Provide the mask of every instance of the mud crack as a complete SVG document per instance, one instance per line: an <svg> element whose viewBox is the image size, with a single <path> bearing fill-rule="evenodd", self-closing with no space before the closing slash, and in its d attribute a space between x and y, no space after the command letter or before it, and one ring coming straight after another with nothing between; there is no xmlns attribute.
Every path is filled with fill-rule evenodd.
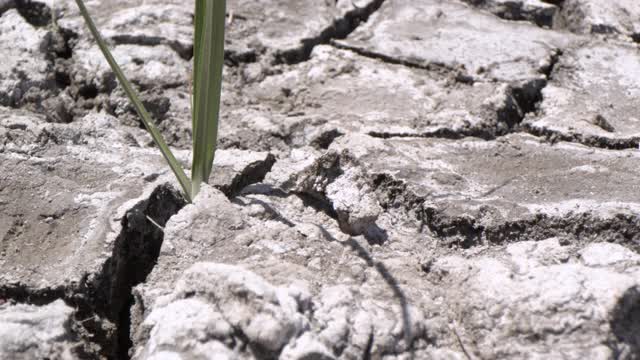
<svg viewBox="0 0 640 360"><path fill-rule="evenodd" d="M540 27L550 28L554 25L554 20L560 10L558 3L559 1L543 1L549 4L548 6L540 6L530 5L525 1L505 1L483 0L462 0L465 2L477 8L488 12L504 20L517 21L524 21L532 23Z"/></svg>
<svg viewBox="0 0 640 360"><path fill-rule="evenodd" d="M445 127L427 132L385 132L377 131L367 132L369 136L383 139L396 138L434 138L458 140L467 137L473 137L485 140L494 140L499 137L522 131L521 126L527 115L535 112L542 97L542 91L547 84L546 79L535 79L521 83L510 84L503 102L498 108L484 109L477 114L487 121L481 125L471 125L454 129Z"/></svg>
<svg viewBox="0 0 640 360"><path fill-rule="evenodd" d="M350 51L359 55L365 57L381 61L382 62L395 65L401 65L406 67L428 71L442 76L443 77L451 77L455 82L463 84L472 85L476 81L462 69L450 66L443 63L434 62L424 63L419 63L407 60L400 59L377 52L335 41L332 38L329 44L338 49Z"/></svg>
<svg viewBox="0 0 640 360"><path fill-rule="evenodd" d="M586 146L611 150L616 150L637 149L640 145L640 138L636 137L628 138L611 138L602 136L590 135L575 133L566 134L561 132L546 128L533 127L524 125L523 130L528 133L535 136L544 138L551 143L556 143L561 141L581 144Z"/></svg>
<svg viewBox="0 0 640 360"><path fill-rule="evenodd" d="M8 0L0 3L0 16L6 11L10 9L16 9L21 16L29 23L35 27L43 27L49 25L51 22L53 17L51 8L44 3L30 0Z"/></svg>
<svg viewBox="0 0 640 360"><path fill-rule="evenodd" d="M183 60L191 60L193 56L193 44L183 44L178 41L172 41L160 36L136 35L131 35L127 34L125 35L115 35L109 38L117 45L129 45L150 46L167 45L180 56Z"/></svg>
<svg viewBox="0 0 640 360"><path fill-rule="evenodd" d="M21 284L15 284L0 286L0 299L35 305L46 305L60 298L76 310L74 315L75 323L74 328L82 342L82 347L79 351L83 358L129 359L128 351L131 346L130 333L130 308L133 303L132 288L145 280L155 265L164 237L163 231L158 226L164 226L170 217L178 212L186 203L180 194L168 185L161 185L154 190L148 199L141 201L128 211L122 220L122 230L116 239L112 253L97 275L86 274L80 282L57 288L33 289Z"/></svg>
<svg viewBox="0 0 640 360"><path fill-rule="evenodd" d="M236 197L246 187L252 184L261 182L271 170L276 161L275 155L269 154L264 160L252 162L248 164L228 182L216 181L214 172L214 180L212 185L225 194L230 199Z"/></svg>
<svg viewBox="0 0 640 360"><path fill-rule="evenodd" d="M162 36L139 35L121 34L112 36L109 38L117 45L130 45L147 46L151 47L156 46L165 45L172 49L178 56L184 60L189 61L193 60L193 44L186 44L179 41L168 39ZM232 50L225 49L224 54L225 65L236 66L242 63L252 63L257 61L257 52L252 50L244 52L230 51Z"/></svg>
<svg viewBox="0 0 640 360"><path fill-rule="evenodd" d="M162 185L155 189L148 199L140 202L127 212L122 221L122 231L115 241L113 253L104 265L101 273L89 289L89 297L94 305L97 313L115 324L116 332L109 352L121 359L128 359L128 351L132 345L130 337L130 309L134 301L131 289L144 281L153 268L159 255L164 236L163 230L156 225L164 226L171 216L177 213L186 203L182 196L174 189L168 185Z"/></svg>
<svg viewBox="0 0 640 360"><path fill-rule="evenodd" d="M451 247L468 248L484 244L500 244L528 240L541 240L553 237L561 237L567 241L584 243L605 241L623 244L640 253L640 219L630 214L618 214L605 219L590 212L565 214L557 216L541 213L530 214L515 220L500 221L487 224L483 216L490 216L491 209L487 208L474 215L465 214L455 215L447 213L447 205L435 199L419 196L412 192L403 181L394 179L390 174L376 174L374 180L375 190L379 203L385 211L395 208L401 210L421 224L421 231L427 229Z"/></svg>
<svg viewBox="0 0 640 360"><path fill-rule="evenodd" d="M614 314L610 323L614 333L617 338L622 344L622 346L611 346L617 357L624 357L630 354L640 355L640 288L636 286L627 290L619 300L614 310Z"/></svg>
<svg viewBox="0 0 640 360"><path fill-rule="evenodd" d="M640 145L640 137L619 138L579 133L566 133L545 127L532 126L525 122L519 128L520 131L539 137L544 138L551 143L556 143L561 141L581 144L586 146L611 150L637 149ZM542 93L545 87L553 80L554 70L563 55L563 51L559 50L552 56L548 67L544 68L543 72L547 79L539 84L524 92L521 97L524 107L528 109L526 115L534 115L538 110L539 105L543 100ZM609 133L615 132L615 128L601 115L597 115L593 121L594 125Z"/></svg>
<svg viewBox="0 0 640 360"><path fill-rule="evenodd" d="M314 47L321 44L329 44L334 39L344 39L350 34L362 23L367 21L371 15L377 11L381 7L385 0L373 0L363 7L355 7L355 9L349 11L342 17L334 20L333 23L326 28L315 37L303 39L300 47L280 52L275 55L275 64L287 64L291 65L306 61L310 58L311 53Z"/></svg>
<svg viewBox="0 0 640 360"><path fill-rule="evenodd" d="M319 158L313 163L300 172L292 175L278 186L287 194L296 195L303 201L304 205L324 213L335 220L342 232L351 236L362 235L371 244L381 244L388 240L388 233L375 223L381 210L372 194L370 181L362 167L354 157L348 151L338 152L330 151Z"/></svg>
<svg viewBox="0 0 640 360"><path fill-rule="evenodd" d="M17 0L0 3L0 15L9 10L15 9L25 22L29 24L21 31L33 31L33 36L39 37L39 45L27 51L18 46L12 47L7 44L7 51L15 51L15 56L27 58L32 58L31 64L19 62L12 65L11 73L8 78L15 77L16 84L0 91L0 105L16 108L25 108L45 115L48 122L68 123L73 120L74 101L64 92L71 83L71 77L68 70L73 46L77 36L73 31L59 27L55 22L54 11L44 3L26 0ZM9 32L5 40L10 42L20 38L21 34ZM40 70L36 70L35 66L40 66Z"/></svg>

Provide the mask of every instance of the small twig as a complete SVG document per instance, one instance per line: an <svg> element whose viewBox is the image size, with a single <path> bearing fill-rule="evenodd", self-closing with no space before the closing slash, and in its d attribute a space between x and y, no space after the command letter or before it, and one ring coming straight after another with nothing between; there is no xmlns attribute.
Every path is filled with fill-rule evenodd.
<svg viewBox="0 0 640 360"><path fill-rule="evenodd" d="M231 25L234 19L234 13L232 9L231 10L230 8L229 13L228 25Z"/></svg>
<svg viewBox="0 0 640 360"><path fill-rule="evenodd" d="M454 320L452 325L451 328L453 332L456 337L459 344L464 354L468 360L475 360L467 350L457 330L457 322Z"/></svg>
<svg viewBox="0 0 640 360"><path fill-rule="evenodd" d="M55 4L56 6L55 0L52 0L50 10L51 22L54 30L58 31L57 21L55 11Z"/></svg>
<svg viewBox="0 0 640 360"><path fill-rule="evenodd" d="M164 232L164 228L161 226L151 218L147 215L145 215L147 219L161 231Z"/></svg>
<svg viewBox="0 0 640 360"><path fill-rule="evenodd" d="M87 318L82 320L78 320L77 322L81 324L85 324L84 323L92 320L94 321L98 321L99 319L96 315L92 315L94 316L91 316ZM98 318L98 320L95 319Z"/></svg>

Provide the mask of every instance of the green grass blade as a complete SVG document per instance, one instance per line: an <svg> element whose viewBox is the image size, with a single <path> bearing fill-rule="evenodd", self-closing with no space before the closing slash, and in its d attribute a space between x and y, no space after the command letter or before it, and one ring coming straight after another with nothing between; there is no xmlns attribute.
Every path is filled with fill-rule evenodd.
<svg viewBox="0 0 640 360"><path fill-rule="evenodd" d="M192 188L193 197L198 193L201 182L207 182L211 171L216 147L222 78L222 71L224 59L225 0L196 0L194 47L194 97L192 134L193 138Z"/></svg>
<svg viewBox="0 0 640 360"><path fill-rule="evenodd" d="M108 48L104 40L98 31L84 4L83 0L75 0L85 21L89 29L103 54L131 102L134 106L144 125L150 134L174 173L180 184L188 201L191 202L193 197L191 192L192 188L191 183L182 168L165 142L160 133L155 126L151 117L143 105L134 89L116 62Z"/></svg>
<svg viewBox="0 0 640 360"><path fill-rule="evenodd" d="M199 44L201 43L202 29L204 22L204 10L202 6L203 2L196 0L195 6L194 21L194 46L193 51L194 57L193 72L191 75L190 90L190 100L192 116L192 138L196 138L193 133L196 129L195 124L195 111L193 95L194 81L195 70L199 65L199 57L194 55L198 53Z"/></svg>

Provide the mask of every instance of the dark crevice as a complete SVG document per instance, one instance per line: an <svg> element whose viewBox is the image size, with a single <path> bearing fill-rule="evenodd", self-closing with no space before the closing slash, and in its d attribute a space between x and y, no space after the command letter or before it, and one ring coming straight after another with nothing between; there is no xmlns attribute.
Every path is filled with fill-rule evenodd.
<svg viewBox="0 0 640 360"><path fill-rule="evenodd" d="M192 59L193 55L193 44L184 44L177 41L172 41L160 36L138 35L130 35L116 35L109 38L117 45L128 45L151 46L166 45L174 51L183 59L188 61Z"/></svg>
<svg viewBox="0 0 640 360"><path fill-rule="evenodd" d="M442 128L434 131L419 133L403 133L385 132L371 131L366 134L372 137L385 139L398 138L435 138L456 140L465 138L466 137L473 137L485 140L494 140L496 137L495 131L488 129L476 129L454 130L446 128Z"/></svg>
<svg viewBox="0 0 640 360"><path fill-rule="evenodd" d="M532 214L515 221L506 221L488 225L483 220L485 212L490 217L491 211L480 211L474 215L450 215L446 213L447 204L437 202L432 199L418 196L408 189L406 183L386 174L378 174L374 180L375 190L379 202L384 209L398 208L404 211L412 218L451 246L466 248L484 244L501 244L526 240L542 240L557 236L581 243L606 241L625 245L636 251L640 251L640 218L626 214L619 214L606 218L602 218L590 212L567 214L560 217L544 214Z"/></svg>
<svg viewBox="0 0 640 360"><path fill-rule="evenodd" d="M522 111L522 117L518 123L522 121L527 114L536 112L539 104L543 100L542 91L547 85L548 81L544 79L537 79L528 81L518 87L513 87L513 95L518 105Z"/></svg>
<svg viewBox="0 0 640 360"><path fill-rule="evenodd" d="M264 161L256 161L246 166L241 172L234 176L231 182L223 184L216 183L215 172L213 174L211 184L216 188L222 192L230 199L232 199L240 194L247 186L261 182L271 170L276 160L274 155L268 154Z"/></svg>
<svg viewBox="0 0 640 360"><path fill-rule="evenodd" d="M186 203L180 193L169 185L161 185L153 191L149 198L140 202L127 212L122 221L122 231L115 241L113 253L105 263L100 274L88 287L88 296L95 307L97 314L115 324L115 334L111 344L111 348L106 349L106 355L111 358L124 359L129 359L128 352L132 345L130 337L130 310L134 299L131 291L133 287L146 280L156 263L164 237L163 231L150 221L149 218L159 225L164 227L169 218L178 212Z"/></svg>
<svg viewBox="0 0 640 360"><path fill-rule="evenodd" d="M99 93L99 91L96 85L92 83L88 83L78 87L78 96L79 96L85 99L93 99L97 97Z"/></svg>
<svg viewBox="0 0 640 360"><path fill-rule="evenodd" d="M487 140L492 140L499 136L503 136L515 132L521 131L520 125L527 115L536 112L540 103L543 99L542 92L552 78L553 71L563 54L562 50L556 48L549 58L549 64L539 69L540 74L544 75L544 78L538 78L510 84L511 92L507 98L507 103L503 108L497 109L495 115L497 122L496 128L470 128L455 130L444 128L422 133L401 133L369 132L370 136L382 138L401 137L412 137L458 139L466 137L475 137ZM334 47L350 51L365 57L379 60L386 63L424 70L446 77L451 78L457 83L473 85L475 81L472 77L465 73L464 69L448 66L444 64L434 63L421 64L396 58L383 54L338 42L331 42Z"/></svg>
<svg viewBox="0 0 640 360"><path fill-rule="evenodd" d="M68 70L69 60L72 56L72 50L77 34L70 30L61 28L51 22L51 9L43 3L24 0L19 0L0 4L0 13L14 7L29 24L39 27L46 27L46 32L40 40L39 50L44 56L46 63L46 76L44 80L34 81L30 79L30 74L22 74L18 71L14 70L20 81L11 97L5 96L0 96L0 104L14 108L22 108L45 115L47 122L68 123L73 120L72 111L74 105L61 95L71 85L71 77Z"/></svg>
<svg viewBox="0 0 640 360"><path fill-rule="evenodd" d="M362 23L367 21L371 15L377 11L381 7L385 0L373 0L363 7L358 7L348 12L342 17L334 20L332 24L315 37L303 39L300 47L277 53L274 60L275 64L296 64L308 60L314 47L321 44L328 44L334 39L344 39L350 34Z"/></svg>
<svg viewBox="0 0 640 360"><path fill-rule="evenodd" d="M242 52L235 51L226 49L224 51L224 57L225 65L235 67L241 64L245 63L254 63L258 61L258 55L256 51L252 49Z"/></svg>
<svg viewBox="0 0 640 360"><path fill-rule="evenodd" d="M150 46L155 46L168 43L164 37L144 35L130 35L115 35L110 38L116 45L124 45L129 44L133 45Z"/></svg>
<svg viewBox="0 0 640 360"><path fill-rule="evenodd" d="M43 27L49 25L52 20L52 13L50 8L45 3L29 0L10 0L8 2L10 7L12 5L27 22L36 27Z"/></svg>
<svg viewBox="0 0 640 360"><path fill-rule="evenodd" d="M116 35L109 38L117 45L127 45L150 46L154 46L165 45L169 47L174 51L184 60L191 61L193 57L193 44L185 44L178 41L170 40L160 36L138 35L130 35ZM257 61L257 55L255 51L251 50L244 52L239 52L228 50L224 50L224 56L225 64L229 66L237 66L242 63L252 63Z"/></svg>
<svg viewBox="0 0 640 360"><path fill-rule="evenodd" d="M156 125L162 124L167 117L167 115L171 108L171 103L170 99L162 95L162 91L146 90L142 90L143 87L139 87L141 88L139 95L141 101L144 107L154 120ZM122 105L114 100L111 111L113 115L121 119L124 124L135 126L136 125L141 129L145 129L145 125L139 116L134 106L129 102L125 103L124 108L117 108Z"/></svg>
<svg viewBox="0 0 640 360"><path fill-rule="evenodd" d="M55 63L60 60L66 60L71 58L73 47L78 37L76 33L70 30L58 27L53 27L46 35L45 39L41 44L42 50L46 55L47 60L54 65L58 65Z"/></svg>
<svg viewBox="0 0 640 360"><path fill-rule="evenodd" d="M328 149L335 140L345 134L337 129L332 129L322 133L317 137L310 142L310 145L317 149L321 149L324 150Z"/></svg>
<svg viewBox="0 0 640 360"><path fill-rule="evenodd" d="M553 53L551 55L549 60L549 64L540 69L540 72L546 77L548 81L552 80L553 72L555 69L561 58L564 54L564 51L561 49L555 49Z"/></svg>
<svg viewBox="0 0 640 360"><path fill-rule="evenodd" d="M374 341L375 335L373 332L370 332L368 340L365 349L363 350L362 359L365 360L371 360L371 356L373 348Z"/></svg>
<svg viewBox="0 0 640 360"><path fill-rule="evenodd" d="M634 286L626 291L619 299L612 313L610 324L613 333L618 341L614 346L610 346L616 355L615 358L619 358L640 359L640 287Z"/></svg>
<svg viewBox="0 0 640 360"><path fill-rule="evenodd" d="M548 64L540 69L538 70L546 78L542 79L535 79L524 82L518 86L513 86L513 95L519 106L522 111L522 117L519 122L520 123L528 114L536 112L538 109L539 105L543 100L542 92L552 79L553 72L560 59L563 54L562 50L556 49L550 56Z"/></svg>
<svg viewBox="0 0 640 360"><path fill-rule="evenodd" d="M505 100L501 107L482 110L479 115L488 120L487 124L476 126L469 126L457 129L453 129L444 127L432 131L411 133L403 132L398 133L373 131L367 133L369 136L386 139L391 138L435 138L456 140L468 137L478 138L484 140L494 140L499 137L518 132L523 121L528 114L536 111L539 103L542 99L542 89L546 86L547 81L543 79L535 79L517 84L511 84L508 91L505 95Z"/></svg>
<svg viewBox="0 0 640 360"><path fill-rule="evenodd" d="M620 31L614 26L605 24L592 24L590 28L590 33L593 34L614 35L620 35Z"/></svg>
<svg viewBox="0 0 640 360"><path fill-rule="evenodd" d="M330 44L336 48L353 52L361 56L381 61L386 63L403 66L416 69L425 70L446 77L450 77L457 83L471 85L473 85L475 81L472 76L468 75L462 68L451 67L441 63L432 62L426 63L418 63L397 58L373 51L354 46L351 46L342 42L331 41Z"/></svg>
<svg viewBox="0 0 640 360"><path fill-rule="evenodd" d="M130 308L133 303L132 288L146 279L156 263L164 237L163 231L147 219L150 218L160 226L164 226L170 217L179 211L186 203L178 191L167 185L161 185L153 191L149 198L138 203L126 213L122 220L122 229L114 244L113 252L104 264L100 273L94 277L86 274L79 283L71 283L68 287L51 289L33 289L20 285L0 286L0 299L36 305L45 305L61 298L70 306L76 309L74 316L82 343L83 348L78 358L129 359L128 352L131 346L130 333Z"/></svg>
<svg viewBox="0 0 640 360"><path fill-rule="evenodd" d="M479 9L484 10L504 20L517 21L524 21L532 23L540 27L551 28L554 23L554 19L560 10L557 1L544 1L555 6L546 8L533 8L527 9L524 1L495 2L490 0L461 0L470 4Z"/></svg>
<svg viewBox="0 0 640 360"><path fill-rule="evenodd" d="M525 122L516 129L535 136L544 138L552 144L562 141L581 144L586 146L612 150L637 149L640 145L640 137L620 138L611 138L603 136L592 135L588 135L577 133L565 133L547 128L542 128L534 126ZM537 112L539 105L543 100L542 91L553 80L554 70L564 53L559 49L552 55L549 65L540 70L546 76L546 80L540 79L534 81L527 85L515 90L514 94L520 106L524 111L525 115ZM607 120L601 115L597 115L593 122L595 125L608 132L614 132L615 130Z"/></svg>
<svg viewBox="0 0 640 360"><path fill-rule="evenodd" d="M4 301L10 301L16 303L28 304L32 305L41 306L47 305L55 301L55 300L69 298L70 295L65 288L55 288L31 289L21 284L14 284L12 285L4 285L0 286L0 298Z"/></svg>
<svg viewBox="0 0 640 360"><path fill-rule="evenodd" d="M342 233L352 236L362 236L371 244L381 245L388 240L388 233L376 224L377 219L372 217L359 219L354 219L352 214L349 210L336 208L332 199L327 196L326 187L344 174L345 169L359 166L350 153L346 152L339 153L335 152L328 152L318 159L300 175L299 179L291 178L281 186L291 194L297 195L302 200L304 205L327 215L336 221Z"/></svg>
<svg viewBox="0 0 640 360"><path fill-rule="evenodd" d="M576 133L564 133L546 128L536 127L526 124L522 128L523 131L535 136L544 138L552 144L562 141L576 143L591 147L614 150L637 149L640 145L640 137L635 137L623 139L619 138L611 138L593 135L587 135Z"/></svg>
<svg viewBox="0 0 640 360"><path fill-rule="evenodd" d="M71 85L71 78L69 74L65 72L61 71L56 71L54 75L55 82L57 87L61 89L67 88L67 87Z"/></svg>
<svg viewBox="0 0 640 360"><path fill-rule="evenodd" d="M62 46L54 50L57 57L61 59L70 59L73 55L73 48L76 43L78 38L78 34L71 30L63 28L57 27L56 29L58 34L62 37Z"/></svg>
<svg viewBox="0 0 640 360"><path fill-rule="evenodd" d="M574 133L564 133L546 128L542 128L534 126L525 122L519 126L519 130L538 137L546 138L549 142L554 143L562 141L582 144L586 146L614 150L635 149L640 146L640 137L633 137L624 139ZM524 87L516 93L516 98L525 112L525 116L538 110L539 105L543 100L542 92L549 82L553 80L554 70L564 53L558 49L552 56L548 65L540 71L546 76L546 80L541 80ZM608 132L616 131L607 120L599 114L594 120L594 125L598 126Z"/></svg>

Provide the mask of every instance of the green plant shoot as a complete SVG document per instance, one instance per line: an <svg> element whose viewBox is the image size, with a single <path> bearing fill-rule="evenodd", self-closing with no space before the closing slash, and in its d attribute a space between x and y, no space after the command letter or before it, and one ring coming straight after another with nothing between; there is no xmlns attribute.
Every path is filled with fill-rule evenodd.
<svg viewBox="0 0 640 360"><path fill-rule="evenodd" d="M194 50L194 63L193 78L194 83L192 121L193 154L192 169L192 192L194 196L198 194L201 182L207 182L211 172L217 141L218 124L224 56L225 6L225 0L196 0L195 17Z"/></svg>
<svg viewBox="0 0 640 360"><path fill-rule="evenodd" d="M183 191L185 197L190 203L198 193L202 182L207 182L211 172L216 147L224 54L225 0L196 0L195 11L193 89L192 120L193 158L191 171L192 175L190 180L167 145L141 101L137 93L116 62L91 17L85 5L83 0L75 0L91 33L108 63L141 119L145 127L148 131L175 175Z"/></svg>

